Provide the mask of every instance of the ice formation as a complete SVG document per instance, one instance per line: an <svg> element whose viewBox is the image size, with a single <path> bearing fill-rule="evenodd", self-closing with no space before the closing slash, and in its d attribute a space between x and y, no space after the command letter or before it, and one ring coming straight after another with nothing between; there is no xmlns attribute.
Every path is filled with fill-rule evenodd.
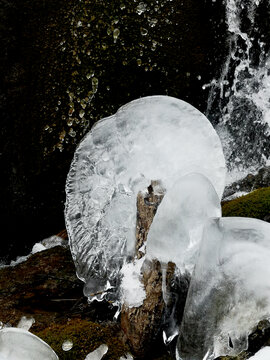
<svg viewBox="0 0 270 360"><path fill-rule="evenodd" d="M35 322L35 319L33 317L29 318L25 317L27 316L22 316L18 324L17 323L17 328L20 328L25 330L29 330Z"/></svg>
<svg viewBox="0 0 270 360"><path fill-rule="evenodd" d="M270 317L270 287L269 283L270 273L269 259L270 255L270 224L261 220L246 218L232 218L211 219L205 228L199 256L191 282L187 299L178 344L178 348L181 359L186 360L201 360L208 353L205 358L210 359L223 355L236 355L247 348L247 337L260 320Z"/></svg>
<svg viewBox="0 0 270 360"><path fill-rule="evenodd" d="M108 294L113 287L118 287L117 281L121 267L126 258L134 253L136 217L136 199L138 192L147 188L152 180L160 180L165 188L169 189L178 178L191 172L199 172L210 179L220 199L224 188L225 162L220 141L212 126L203 114L186 102L166 96L153 96L136 100L120 108L116 114L98 122L86 136L77 148L67 179L65 219L70 241L70 247L79 277L86 282L85 294L100 294L105 288Z"/></svg>
<svg viewBox="0 0 270 360"><path fill-rule="evenodd" d="M178 179L171 188L167 192L158 208L149 231L146 246L146 258L151 259L157 259L163 263L174 262L182 273L186 271L192 271L196 261L198 249L202 235L203 228L206 221L211 217L221 217L221 211L220 200L212 184L204 175L196 173L192 173Z"/></svg>
<svg viewBox="0 0 270 360"><path fill-rule="evenodd" d="M25 330L17 328L5 328L0 331L0 360L58 360L58 357L49 345L36 336Z"/></svg>
<svg viewBox="0 0 270 360"><path fill-rule="evenodd" d="M105 354L106 354L108 350L108 346L105 344L101 344L97 349L90 353L86 356L85 360L101 360Z"/></svg>
<svg viewBox="0 0 270 360"><path fill-rule="evenodd" d="M260 350L253 356L248 359L250 360L269 360L270 358L270 347L268 346L266 347L265 347Z"/></svg>

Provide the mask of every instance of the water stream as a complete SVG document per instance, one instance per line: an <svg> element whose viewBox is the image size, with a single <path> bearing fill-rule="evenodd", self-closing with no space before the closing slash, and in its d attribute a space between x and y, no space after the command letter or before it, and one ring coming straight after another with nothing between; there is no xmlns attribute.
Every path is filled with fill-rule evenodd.
<svg viewBox="0 0 270 360"><path fill-rule="evenodd" d="M270 133L270 61L269 40L269 25L265 21L270 15L270 1L256 0L226 0L226 20L228 32L228 55L219 74L219 78L212 81L208 101L207 116L216 123L216 128L225 145L225 154L229 168L257 167L267 163L270 155L270 143L269 139Z"/></svg>

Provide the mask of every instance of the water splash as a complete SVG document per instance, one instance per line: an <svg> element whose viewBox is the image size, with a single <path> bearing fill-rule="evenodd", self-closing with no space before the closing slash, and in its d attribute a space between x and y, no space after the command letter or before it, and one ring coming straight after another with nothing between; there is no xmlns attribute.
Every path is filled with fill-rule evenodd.
<svg viewBox="0 0 270 360"><path fill-rule="evenodd" d="M262 0L226 0L226 20L228 32L228 55L221 72L219 79L212 81L207 110L208 115L217 125L217 130L225 144L225 155L230 168L264 164L270 156L270 127L270 52L265 38L268 33L268 25L261 24L261 12L270 11L270 3Z"/></svg>

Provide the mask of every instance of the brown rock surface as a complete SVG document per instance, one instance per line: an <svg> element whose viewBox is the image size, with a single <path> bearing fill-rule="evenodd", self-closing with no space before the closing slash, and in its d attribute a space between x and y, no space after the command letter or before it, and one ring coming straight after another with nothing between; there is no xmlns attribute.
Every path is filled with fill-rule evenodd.
<svg viewBox="0 0 270 360"><path fill-rule="evenodd" d="M58 322L71 316L75 311L76 303L83 302L82 294L83 284L77 277L69 249L59 246L37 253L29 257L26 261L15 266L4 267L0 269L0 321L16 326L22 316L34 317L36 322L33 326L34 330L42 329L55 322Z"/></svg>
<svg viewBox="0 0 270 360"><path fill-rule="evenodd" d="M145 358L150 351L153 352L153 349L159 349L164 352L164 346L161 336L162 324L164 324L164 314L170 312L169 309L175 305L175 298L169 295L167 306L164 302L162 288L162 272L166 271L166 284L167 292L170 293L173 287L175 266L173 263L169 263L167 269L162 270L161 265L157 260L150 263L144 263L144 270L142 279L146 293L146 297L143 303L140 307L130 308L124 304L121 314L121 326L128 340L128 342L134 354L139 358ZM157 182L153 181L148 188L148 193L139 193L137 199L137 218L136 237L137 241L136 250L136 257L141 258L144 254L140 249L147 239L148 232L158 207L164 195L164 190L161 189Z"/></svg>

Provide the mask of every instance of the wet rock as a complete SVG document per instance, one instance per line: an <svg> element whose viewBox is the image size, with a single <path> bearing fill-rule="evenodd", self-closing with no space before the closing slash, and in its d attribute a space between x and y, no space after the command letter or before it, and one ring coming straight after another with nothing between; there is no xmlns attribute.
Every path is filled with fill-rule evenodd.
<svg viewBox="0 0 270 360"><path fill-rule="evenodd" d="M109 304L94 303L89 307L87 300L83 295L83 283L77 278L73 261L69 249L57 245L56 247L37 253L29 257L26 261L14 266L0 268L0 321L16 326L22 316L32 317L36 320L33 326L34 331L40 330L54 323L65 322L68 318L75 317L90 319L94 321L108 320L113 318L115 311Z"/></svg>
<svg viewBox="0 0 270 360"><path fill-rule="evenodd" d="M254 174L250 174L245 177L245 178L235 182L230 185L226 187L223 196L224 200L225 199L235 193L240 192L246 192L248 193L254 190L265 187L269 187L270 185L270 167L264 167L259 170L258 173Z"/></svg>

